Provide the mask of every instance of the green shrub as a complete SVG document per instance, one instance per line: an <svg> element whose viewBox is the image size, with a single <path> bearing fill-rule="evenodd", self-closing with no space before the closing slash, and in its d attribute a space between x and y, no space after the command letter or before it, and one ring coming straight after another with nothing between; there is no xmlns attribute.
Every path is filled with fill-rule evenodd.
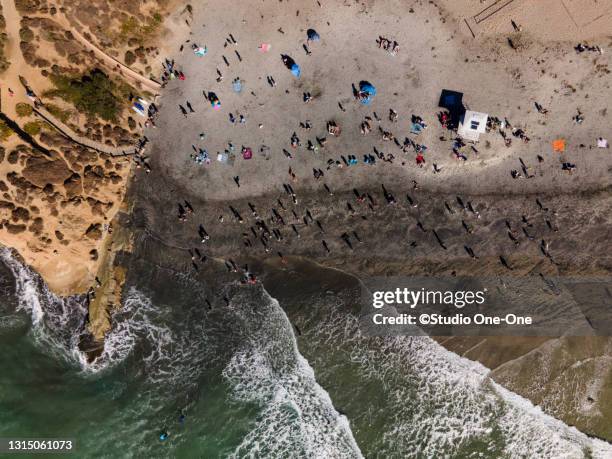
<svg viewBox="0 0 612 459"><path fill-rule="evenodd" d="M126 36L135 34L137 33L139 28L139 24L137 20L134 16L129 16L121 25L121 31L122 35Z"/></svg>
<svg viewBox="0 0 612 459"><path fill-rule="evenodd" d="M98 116L107 121L115 122L122 109L119 99L115 94L118 92L118 88L107 75L98 69L94 69L89 75L85 75L79 78L71 78L61 75L52 75L51 79L56 88L55 90L48 91L44 94L51 97L59 97L73 104L76 109L93 117Z"/></svg>
<svg viewBox="0 0 612 459"><path fill-rule="evenodd" d="M119 39L123 42L136 41L142 44L150 37L158 31L163 21L163 17L160 13L156 11L152 15L147 17L145 21L141 21L135 17L131 16L124 20L120 26Z"/></svg>
<svg viewBox="0 0 612 459"><path fill-rule="evenodd" d="M16 8L20 13L24 14L33 13L37 13L41 5L41 0L16 0L15 3Z"/></svg>
<svg viewBox="0 0 612 459"><path fill-rule="evenodd" d="M17 116L22 117L26 117L32 115L33 110L31 104L21 102L16 105L16 110Z"/></svg>
<svg viewBox="0 0 612 459"><path fill-rule="evenodd" d="M6 125L6 123L2 120L0 120L0 140L2 141L6 141L14 132L10 127Z"/></svg>
<svg viewBox="0 0 612 459"><path fill-rule="evenodd" d="M125 65L130 66L136 62L136 58L135 54L131 51L128 50L125 54L124 60L125 64Z"/></svg>
<svg viewBox="0 0 612 459"><path fill-rule="evenodd" d="M10 64L8 60L5 55L5 46L8 39L7 35L4 31L0 31L0 73L4 72L8 68ZM0 14L0 30L4 30L4 19Z"/></svg>
<svg viewBox="0 0 612 459"><path fill-rule="evenodd" d="M39 134L42 128L42 122L40 121L31 121L33 122L29 122L24 125L23 130L27 133L32 136L35 136Z"/></svg>
<svg viewBox="0 0 612 459"><path fill-rule="evenodd" d="M28 43L32 41L34 38L34 34L32 30L26 27L20 29L20 37L21 41Z"/></svg>
<svg viewBox="0 0 612 459"><path fill-rule="evenodd" d="M45 107L50 114L64 123L68 121L72 115L72 111L63 109L56 105L52 104L45 104Z"/></svg>
<svg viewBox="0 0 612 459"><path fill-rule="evenodd" d="M0 73L5 72L3 71L7 70L10 65L10 63L0 52Z"/></svg>

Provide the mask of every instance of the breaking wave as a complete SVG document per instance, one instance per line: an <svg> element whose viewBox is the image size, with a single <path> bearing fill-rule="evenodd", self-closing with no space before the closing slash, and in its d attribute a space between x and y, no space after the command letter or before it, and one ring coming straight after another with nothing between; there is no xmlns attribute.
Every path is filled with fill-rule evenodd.
<svg viewBox="0 0 612 459"><path fill-rule="evenodd" d="M369 337L361 335L357 318L337 312L307 327L308 362L299 352L291 324L279 304L262 290L240 288L223 314L232 324L236 348L221 374L229 386L231 403L253 405L258 409L256 417L229 457L313 457L358 458L363 456L354 438L369 438L362 447L383 457L484 457L601 458L612 457L612 445L589 437L543 412L525 399L503 388L489 378L489 370L480 364L458 356L427 337ZM93 363L88 363L77 347L87 313L83 297L59 298L50 292L38 276L15 259L9 250L0 250L0 261L8 267L15 278L17 307L31 318L30 334L39 346L81 368L85 373L94 374L123 362L138 362L135 376L142 375L146 385L138 396L139 404L162 405L152 394L156 387L172 388L172 395L199 391L198 376L213 356L205 348L218 349L220 336L209 337L202 320L177 321L175 305L158 305L136 288L127 290L122 307L112 314L112 328L107 335L103 352ZM335 408L328 392L322 388L317 379L331 391L351 389L351 422ZM24 324L18 315L3 316L0 326L5 328ZM351 366L351 380L342 380L343 365ZM342 354L342 364L328 365L330 356ZM379 397L371 398L373 386L380 392Z"/></svg>
<svg viewBox="0 0 612 459"><path fill-rule="evenodd" d="M15 280L15 293L18 301L17 311L24 311L31 319L31 333L36 343L56 356L79 366L86 373L97 373L125 361L131 354L138 353L151 383L182 378L197 368L200 362L198 350L202 342L193 339L193 334L201 337L202 327L191 326L189 333L178 333L169 327L168 322L170 309L154 305L151 300L135 288L129 289L121 307L113 312L111 317L112 329L106 334L103 352L92 362L88 362L86 355L78 347L80 339L85 330L87 309L84 296L58 297L49 290L40 276L14 258L10 250L3 248L0 252L0 261L9 268ZM0 324L3 328L20 324L19 316L10 315L2 318Z"/></svg>
<svg viewBox="0 0 612 459"><path fill-rule="evenodd" d="M313 370L308 363L299 353L291 325L277 301L265 294L256 303L241 296L233 300L231 306L244 326L243 334L244 342L242 349L235 353L222 373L231 386L233 399L240 402L255 403L261 408L254 425L230 457L315 457L358 458L363 457L354 439L347 418L336 411L327 392L322 389L315 379Z"/></svg>
<svg viewBox="0 0 612 459"><path fill-rule="evenodd" d="M138 361L138 366L146 378L146 382L150 388L160 384L167 385L177 392L184 392L197 386L197 376L206 365L206 353L202 351L206 346L203 323L193 322L185 323L173 321L173 312L172 305L157 305L148 297L133 286L125 294L122 307L113 312L111 319L112 327L105 337L104 349L101 355L91 363L82 363L86 371L95 373L125 362L130 358Z"/></svg>
<svg viewBox="0 0 612 459"><path fill-rule="evenodd" d="M87 313L84 297L80 296L73 296L61 298L52 293L37 274L14 258L12 251L3 247L0 251L0 260L11 272L15 280L15 294L18 302L17 311L24 311L31 319L31 332L36 343L56 356L73 363L80 361L82 357L78 347L79 338ZM3 321L13 324L18 323L15 316L9 316Z"/></svg>
<svg viewBox="0 0 612 459"><path fill-rule="evenodd" d="M489 370L481 364L464 358L447 350L430 337L384 337L372 338L361 335L357 318L334 312L330 320L318 327L313 327L314 333L308 337L310 342L324 343L325 349L350 354L350 364L358 370L359 382L353 399L368 400L368 394L359 392L362 387L378 387L384 402L377 406L365 403L356 409L382 427L377 445L370 445L370 450L387 457L446 457L450 456L473 457L603 458L612 456L612 445L590 437L544 413L527 400L498 385L488 377ZM326 361L324 356L311 363L317 368L325 369ZM356 436L367 427L352 425ZM318 353L322 356L323 346Z"/></svg>
<svg viewBox="0 0 612 459"><path fill-rule="evenodd" d="M148 347L143 356L143 360L150 365L164 361L169 348L174 338L172 331L166 326L156 324L162 313L161 309L155 307L150 299L136 289L132 288L125 297L121 308L113 312L111 316L112 329L105 336L103 353L91 363L83 363L85 369L92 372L98 372L123 361L133 352L139 343Z"/></svg>

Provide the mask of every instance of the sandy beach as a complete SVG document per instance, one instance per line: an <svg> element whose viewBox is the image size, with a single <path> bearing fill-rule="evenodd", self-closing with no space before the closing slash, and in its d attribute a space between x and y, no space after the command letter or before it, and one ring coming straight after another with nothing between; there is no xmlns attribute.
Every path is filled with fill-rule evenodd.
<svg viewBox="0 0 612 459"><path fill-rule="evenodd" d="M136 174L130 197L137 204L130 222L147 236L185 252L182 270L204 266L193 250L230 267L299 255L358 276L413 275L608 276L611 260L605 249L609 237L610 169L612 159L608 149L596 148L597 138L607 136L607 53L576 53L574 39L597 39L598 29L559 36L538 29L511 7L499 14L499 26L483 30L476 40L451 6L416 2L411 6L391 1L294 5L286 2L234 3L229 16L206 2L194 8L192 31L182 53L173 56L187 80L169 82L161 96L157 128L146 132L151 141L151 174ZM507 147L499 128L482 135L475 148L462 147L468 161L458 161L453 153L453 135L441 127L436 117L441 90L459 91L467 108L506 120L505 134L512 142ZM492 370L512 360L515 369L541 353L553 356L564 343L540 339L489 339L476 348L468 340L441 341L452 349L487 363ZM596 435L605 436L606 390L601 388L598 409L575 418L566 402L547 398L546 408ZM601 382L610 377L608 340L592 354L577 341L578 352L562 366L593 357L603 365L589 370L588 377ZM351 85L368 80L378 89L370 106L354 100ZM417 167L413 150L402 151L405 136L427 147L425 167ZM398 41L401 47L395 56L377 46L379 35ZM507 376L498 375L513 391L537 398L524 384ZM289 54L302 69L298 80L284 67L280 54ZM418 135L410 134L412 114L423 118L428 127ZM364 165L362 156L376 151L394 159ZM204 148L212 161L208 165L197 164L191 155ZM212 92L220 99L222 109L215 111L203 95ZM338 137L327 134L327 121L333 121L343 130ZM306 44L306 30L313 27L322 40ZM542 381L543 392L552 391L559 377ZM236 157L230 165L216 160L223 151ZM280 233L273 235L256 224L260 218ZM207 55L198 58L189 47L207 46ZM369 119L373 129L367 135L360 134L360 124ZM203 245L197 233L200 224L211 238ZM340 157L358 157L358 165L345 166ZM553 151L553 140L564 139L565 151ZM180 222L185 201L195 212ZM528 135L529 143L511 134L518 128ZM242 147L253 150L253 159L242 159ZM383 187L398 204L388 206ZM576 166L570 174L561 167L566 161ZM291 137L295 131L300 147L291 148ZM562 378L584 378L569 370ZM507 44L509 36L520 45L516 50ZM234 79L240 78L241 92L233 90ZM399 141L385 140L378 127ZM189 102L191 109L184 114L178 109ZM270 51L261 53L260 44L270 44ZM389 119L391 109L398 113L397 122ZM524 25L513 31L510 19ZM310 93L313 99L305 104L303 93ZM313 168L325 174L317 180ZM317 149L306 149L309 139ZM574 121L578 113L585 121Z"/></svg>

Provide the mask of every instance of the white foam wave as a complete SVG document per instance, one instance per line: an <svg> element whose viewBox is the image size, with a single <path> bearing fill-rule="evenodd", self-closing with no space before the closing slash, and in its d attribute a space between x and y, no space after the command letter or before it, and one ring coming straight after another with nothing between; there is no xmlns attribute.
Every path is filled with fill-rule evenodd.
<svg viewBox="0 0 612 459"><path fill-rule="evenodd" d="M205 357L202 351L203 338L199 324L189 324L190 330L175 330L171 327L172 311L162 305L156 305L143 293L132 287L126 293L122 307L114 312L111 319L112 328L105 337L103 353L92 363L83 363L85 371L95 373L110 368L125 360L132 354L137 352L148 382L152 384L160 383L171 384L174 389L181 385L191 384L196 373L202 366L202 361Z"/></svg>
<svg viewBox="0 0 612 459"><path fill-rule="evenodd" d="M575 429L544 413L525 399L501 387L489 378L489 370L480 364L461 357L447 350L429 337L402 337L370 338L360 335L357 319L334 313L325 325L317 328L313 339L324 344L329 349L335 348L350 353L352 363L357 365L364 385L376 383L384 394L385 406L379 407L368 406L369 416L378 409L386 420L380 443L376 448L380 455L410 457L439 457L451 455L503 455L509 457L572 458L593 457L612 457L612 445L589 437ZM356 398L367 398L362 394L355 394Z"/></svg>
<svg viewBox="0 0 612 459"><path fill-rule="evenodd" d="M17 261L12 255L9 249L3 248L0 252L0 258L5 265L10 269L15 279L16 285L16 293L18 300L18 310L24 310L30 314L34 327L41 325L44 317L44 312L41 301L40 288L33 272L28 268Z"/></svg>
<svg viewBox="0 0 612 459"><path fill-rule="evenodd" d="M134 288L130 289L124 299L122 307L113 312L111 320L112 328L105 337L103 353L92 362L88 362L87 357L78 347L87 311L83 297L60 298L49 291L44 282L37 274L14 258L10 250L0 249L0 259L12 272L16 285L17 309L28 314L32 322L31 332L36 343L56 356L81 367L84 375L96 373L113 367L124 360L137 349L144 365L144 371L148 382L170 384L185 386L193 383L191 376L201 367L203 357L200 351L202 331L198 323L190 327L190 333L176 333L169 326L168 308L157 307L145 295ZM16 323L19 318L9 315L0 322L0 328Z"/></svg>
<svg viewBox="0 0 612 459"><path fill-rule="evenodd" d="M10 329L24 325L24 321L19 318L20 317L14 316L6 316L4 317L0 317L0 329Z"/></svg>
<svg viewBox="0 0 612 459"><path fill-rule="evenodd" d="M81 298L76 296L72 297L61 298L52 293L38 275L15 259L9 249L3 247L0 251L0 261L9 268L15 280L15 292L18 302L17 310L24 311L30 316L32 323L32 333L36 342L60 357L72 362L80 361L78 346L78 331L81 327L87 311Z"/></svg>
<svg viewBox="0 0 612 459"><path fill-rule="evenodd" d="M245 346L235 354L223 372L224 378L230 383L234 400L260 404L261 410L254 426L230 457L291 457L360 458L361 453L354 439L347 419L335 410L328 393L320 387L308 362L299 354L290 323L276 300L264 295L262 304L254 305L247 301L240 305L231 304L245 326Z"/></svg>
<svg viewBox="0 0 612 459"><path fill-rule="evenodd" d="M155 324L155 319L160 312L147 297L136 289L131 288L125 297L122 306L111 315L112 328L105 336L103 352L92 364L85 363L84 368L89 371L96 372L103 370L125 360L134 350L138 342L145 342L149 344L149 349L143 357L143 361L152 363L163 359L165 350L173 340L173 335L169 327Z"/></svg>

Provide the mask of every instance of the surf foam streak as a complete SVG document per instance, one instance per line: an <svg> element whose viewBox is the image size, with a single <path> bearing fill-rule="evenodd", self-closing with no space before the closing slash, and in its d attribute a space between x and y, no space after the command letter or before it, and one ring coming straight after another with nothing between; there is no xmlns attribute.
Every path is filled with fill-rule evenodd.
<svg viewBox="0 0 612 459"><path fill-rule="evenodd" d="M141 345L143 362L149 370L149 378L153 382L166 376L171 379L178 373L177 362L188 363L193 344L179 338L163 323L164 310L155 306L144 294L133 288L127 293L123 306L112 313L112 329L105 337L104 351L94 362L88 363L86 356L78 347L87 311L84 299L78 296L61 298L50 292L42 279L38 275L15 259L9 249L0 249L0 259L11 271L15 279L18 310L26 312L30 316L32 324L32 335L39 345L70 362L79 364L86 373L96 373L123 361L133 352L137 345Z"/></svg>
<svg viewBox="0 0 612 459"><path fill-rule="evenodd" d="M31 321L30 334L41 350L80 368L84 377L94 376L101 371L113 368L133 355L138 361L134 368L134 377L145 375L145 390L153 392L156 384L172 387L175 393L186 393L196 391L198 376L207 363L207 354L201 350L206 347L208 337L204 331L202 321L197 318L188 323L175 323L171 305L154 305L150 299L133 287L127 292L122 306L113 312L111 320L112 327L105 337L104 348L101 355L91 363L79 348L80 339L85 330L87 307L83 297L78 296L61 298L50 292L41 277L17 260L9 249L2 248L0 252L0 261L8 267L15 279L17 303L17 310L25 312ZM24 324L18 315L12 314L1 319L0 327L6 328Z"/></svg>
<svg viewBox="0 0 612 459"><path fill-rule="evenodd" d="M365 416L382 420L383 430L380 442L374 447L377 453L384 456L421 457L441 457L451 455L483 454L487 456L562 458L586 458L585 450L594 457L612 457L612 445L591 438L536 408L527 400L501 387L488 377L489 370L482 365L459 356L447 350L429 337L398 337L372 338L361 335L356 318L336 312L323 325L311 327L315 330L307 339L323 344L314 351L321 355L326 351L336 350L350 355L351 363L358 368L360 385L380 387L385 406L367 406L368 394L353 394L365 406L359 407ZM325 371L326 358L322 357L312 364Z"/></svg>
<svg viewBox="0 0 612 459"><path fill-rule="evenodd" d="M255 424L230 457L315 457L358 458L363 457L354 439L347 419L335 410L328 393L317 383L312 368L299 352L291 324L276 300L263 292L257 304L240 294L233 298L230 306L241 325L245 345L233 355L222 376L230 383L234 400L259 404L261 409Z"/></svg>
<svg viewBox="0 0 612 459"><path fill-rule="evenodd" d="M73 363L82 360L78 348L78 339L87 311L82 297L76 296L61 298L50 292L43 280L38 275L15 259L9 249L3 247L0 251L0 261L9 268L15 280L15 291L18 302L17 310L24 311L30 316L32 323L32 334L37 343L57 356Z"/></svg>
<svg viewBox="0 0 612 459"><path fill-rule="evenodd" d="M66 299L58 297L49 291L43 280L29 268L16 260L9 249L3 248L0 252L0 259L10 270L15 280L15 291L18 302L18 310L26 312L30 317L32 325L32 333L36 342L43 346L51 345L50 349L57 355L77 363L86 371L97 372L125 359L135 346L138 331L148 331L148 335L159 342L158 348L162 346L166 335L153 327L149 328L150 322L147 314L153 306L145 299L137 295L127 298L125 305L115 316L132 317L137 320L112 321L116 325L106 338L104 351L101 357L88 364L86 355L79 350L78 341L84 319L87 312L84 302L75 297Z"/></svg>
<svg viewBox="0 0 612 459"><path fill-rule="evenodd" d="M206 355L201 351L205 341L202 327L199 323L177 324L175 328L171 326L172 306L156 305L143 293L133 287L127 291L121 308L114 311L111 318L112 328L106 335L102 354L91 364L84 363L84 370L95 373L110 368L126 360L130 355L135 354L146 375L147 382L153 385L159 383L170 384L176 391L178 386L185 390L184 386L193 384L194 377L203 366Z"/></svg>
<svg viewBox="0 0 612 459"><path fill-rule="evenodd" d="M34 327L42 325L44 313L41 301L40 287L34 274L30 269L18 262L12 255L9 249L3 248L0 252L0 258L5 265L10 269L15 279L16 285L16 293L18 300L18 310L22 310L29 313Z"/></svg>
<svg viewBox="0 0 612 459"><path fill-rule="evenodd" d="M154 318L161 313L146 296L135 289L130 289L121 307L112 313L111 319L112 327L105 337L103 353L91 364L84 363L84 367L87 371L96 372L103 370L125 360L134 350L137 344L145 341L150 344L149 351L144 357L144 361L153 362L163 359L164 348L172 342L172 333L167 327L154 324Z"/></svg>

